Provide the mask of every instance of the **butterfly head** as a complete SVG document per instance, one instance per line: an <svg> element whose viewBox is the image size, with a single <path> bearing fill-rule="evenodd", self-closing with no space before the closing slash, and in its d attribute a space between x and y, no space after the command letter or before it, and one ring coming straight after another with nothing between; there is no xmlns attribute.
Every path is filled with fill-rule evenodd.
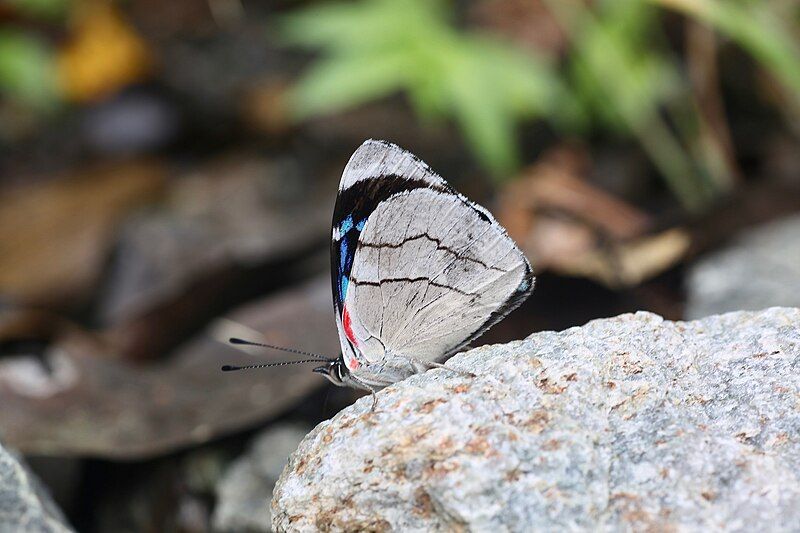
<svg viewBox="0 0 800 533"><path fill-rule="evenodd" d="M347 386L346 381L349 374L349 371L342 356L312 370L315 372L321 374L335 385L340 386Z"/></svg>

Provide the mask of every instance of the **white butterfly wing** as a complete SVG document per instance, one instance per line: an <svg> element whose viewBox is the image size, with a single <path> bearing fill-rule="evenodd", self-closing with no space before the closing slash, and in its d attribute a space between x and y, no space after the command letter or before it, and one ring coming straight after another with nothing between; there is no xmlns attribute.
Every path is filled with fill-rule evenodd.
<svg viewBox="0 0 800 533"><path fill-rule="evenodd" d="M381 144L382 149L372 153L355 167L368 179L407 179L427 182L428 186L398 192L379 202L366 220L360 234L350 274L345 306L348 310L360 358L369 363L379 362L392 355L439 361L453 353L478 336L522 302L532 290L533 278L529 263L501 226L483 209L449 188L445 182L414 156L393 145Z"/></svg>
<svg viewBox="0 0 800 533"><path fill-rule="evenodd" d="M344 170L339 187L340 192L348 189L360 182L371 179L382 179L388 176L393 176L410 181L422 181L431 186L447 186L445 180L431 170L429 166L413 154L389 142L371 139L366 141L354 152Z"/></svg>

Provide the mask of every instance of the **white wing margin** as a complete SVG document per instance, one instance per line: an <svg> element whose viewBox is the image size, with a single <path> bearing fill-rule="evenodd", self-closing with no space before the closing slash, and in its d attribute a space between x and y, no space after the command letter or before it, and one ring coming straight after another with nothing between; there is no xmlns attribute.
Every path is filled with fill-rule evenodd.
<svg viewBox="0 0 800 533"><path fill-rule="evenodd" d="M384 141L370 139L366 141L354 152L344 170L339 187L340 192L352 186L357 182L369 179L377 179L387 176L398 176L405 179L425 181L431 185L447 187L447 183L416 156L394 144Z"/></svg>

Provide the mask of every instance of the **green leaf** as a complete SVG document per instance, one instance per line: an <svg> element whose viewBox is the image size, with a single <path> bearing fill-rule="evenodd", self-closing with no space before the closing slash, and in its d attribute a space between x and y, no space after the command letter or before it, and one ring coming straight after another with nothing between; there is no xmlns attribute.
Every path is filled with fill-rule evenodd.
<svg viewBox="0 0 800 533"><path fill-rule="evenodd" d="M790 90L800 106L800 44L792 31L786 27L786 21L779 16L775 3L759 1L687 0L649 0L652 2L681 12L712 26L746 50Z"/></svg>
<svg viewBox="0 0 800 533"><path fill-rule="evenodd" d="M9 4L19 11L29 16L44 19L57 19L65 16L68 11L71 4L71 0L4 0Z"/></svg>
<svg viewBox="0 0 800 533"><path fill-rule="evenodd" d="M551 110L558 92L566 94L553 68L494 40L455 30L447 18L443 2L431 0L367 0L362 2L331 4L310 8L286 17L278 26L285 43L320 49L323 55L294 87L293 100L298 119L338 111L398 92L406 93L418 116L427 121L449 116L456 122L474 153L487 169L499 176L513 172L519 161L515 132L517 124L522 120L549 114L556 116L561 112Z"/></svg>
<svg viewBox="0 0 800 533"><path fill-rule="evenodd" d="M51 51L42 41L31 35L13 29L0 29L0 92L12 99L42 110L51 109L57 103L57 93L55 67L54 61Z"/></svg>
<svg viewBox="0 0 800 533"><path fill-rule="evenodd" d="M478 157L494 175L502 176L512 172L519 164L514 131L514 118L510 116L502 102L491 91L491 86L486 86L486 80L472 72L463 77L464 81L473 83L472 88L465 84L456 84L453 88L453 106L456 118L466 138Z"/></svg>
<svg viewBox="0 0 800 533"><path fill-rule="evenodd" d="M296 86L291 97L291 104L296 116L301 119L316 115L346 110L364 103L396 92L404 83L408 65L406 56L396 54L392 56L381 54L374 54L319 61L314 68L306 74Z"/></svg>

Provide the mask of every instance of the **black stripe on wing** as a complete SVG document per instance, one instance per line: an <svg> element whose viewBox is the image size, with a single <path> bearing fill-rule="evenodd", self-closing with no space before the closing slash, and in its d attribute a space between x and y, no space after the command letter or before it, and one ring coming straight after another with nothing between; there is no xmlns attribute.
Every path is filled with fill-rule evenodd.
<svg viewBox="0 0 800 533"><path fill-rule="evenodd" d="M396 194L421 188L430 188L444 192L453 192L450 188L434 186L423 180L411 180L398 175L388 175L359 181L346 189L339 192L334 209L332 227L338 227L344 220L350 216L355 220L362 220L366 218L374 211L378 204Z"/></svg>
<svg viewBox="0 0 800 533"><path fill-rule="evenodd" d="M342 301L339 288L342 278L349 278L360 234L359 223L367 219L380 203L396 194L421 188L429 188L449 192L445 188L434 186L423 180L410 180L397 175L390 175L359 181L339 193L334 209L332 224L332 228L339 228L346 219L352 218L353 224L344 234L340 234L339 241L331 241L331 268L333 295L335 308L338 313L342 312ZM347 257L342 260L342 248L346 249ZM347 240L345 246L340 245L343 240Z"/></svg>
<svg viewBox="0 0 800 533"><path fill-rule="evenodd" d="M423 234L407 237L397 243L368 243L363 241L359 242L359 247L379 249L384 248L396 249L401 247L407 243L416 240L425 239L436 244L438 250L449 253L457 259L477 264L488 270L494 270L500 272L506 272L506 271L493 265L489 265L481 260L463 254L443 244L441 240L431 236L427 233L421 233Z"/></svg>
<svg viewBox="0 0 800 533"><path fill-rule="evenodd" d="M395 283L399 282L406 283L411 283L426 282L428 285L449 290L465 296L470 296L473 294L462 290L447 284L434 282L430 278L422 276L413 278L408 277L384 278L378 281L359 280L355 278L351 278L350 282L355 285L359 285L379 287L386 283Z"/></svg>

